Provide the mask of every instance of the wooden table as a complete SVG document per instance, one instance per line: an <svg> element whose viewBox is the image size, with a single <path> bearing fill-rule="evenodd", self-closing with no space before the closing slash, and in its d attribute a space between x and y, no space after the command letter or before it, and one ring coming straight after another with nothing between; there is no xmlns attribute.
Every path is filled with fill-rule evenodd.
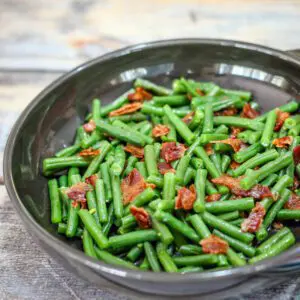
<svg viewBox="0 0 300 300"><path fill-rule="evenodd" d="M97 0L51 0L20 0L4 1L0 3L0 147L0 161L2 162L5 143L12 125L24 107L48 84L64 72L89 59L115 49L135 43L168 38L191 37L226 38L258 43L286 50L300 47L300 1L267 0L263 1L187 0L183 1L169 0ZM105 285L101 290L70 274L60 266L32 241L12 207L4 187L1 168L0 176L0 299L136 299L133 294L128 295L122 288L112 290ZM246 299L292 299L299 294L299 279L293 278L290 282L279 285L274 289L270 289L242 297Z"/></svg>

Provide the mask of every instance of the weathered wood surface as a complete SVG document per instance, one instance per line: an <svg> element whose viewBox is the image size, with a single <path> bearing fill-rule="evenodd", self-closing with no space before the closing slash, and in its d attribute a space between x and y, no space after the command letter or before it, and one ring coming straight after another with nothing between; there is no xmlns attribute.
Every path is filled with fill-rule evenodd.
<svg viewBox="0 0 300 300"><path fill-rule="evenodd" d="M234 0L126 0L51 0L1 0L0 5L0 162L0 185L2 182L2 163L4 146L9 132L14 122L24 107L48 84L64 72L89 59L115 49L135 43L168 38L197 37L224 38L248 41L282 49L300 48L300 1L294 0L248 0L242 1ZM104 285L103 289L99 289L74 276L62 268L35 243L25 230L19 218L13 209L3 186L0 187L0 299L139 299L137 295L127 294L122 288L112 289ZM299 294L299 279L292 277L290 282L256 293L244 291L245 296L239 299L295 299Z"/></svg>

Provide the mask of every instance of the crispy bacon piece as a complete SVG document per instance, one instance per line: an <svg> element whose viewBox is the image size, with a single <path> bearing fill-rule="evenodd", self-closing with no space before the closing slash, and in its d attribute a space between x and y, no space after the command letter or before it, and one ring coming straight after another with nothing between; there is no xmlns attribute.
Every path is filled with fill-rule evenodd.
<svg viewBox="0 0 300 300"><path fill-rule="evenodd" d="M160 173L161 174L163 175L169 172L175 173L176 172L170 164L165 162L159 162L158 165L158 169Z"/></svg>
<svg viewBox="0 0 300 300"><path fill-rule="evenodd" d="M294 177L292 190L295 190L299 188L300 183L299 179L295 176Z"/></svg>
<svg viewBox="0 0 300 300"><path fill-rule="evenodd" d="M131 206L130 209L131 214L134 216L140 228L145 229L151 228L151 218L149 214L145 209L141 207Z"/></svg>
<svg viewBox="0 0 300 300"><path fill-rule="evenodd" d="M187 114L187 115L182 118L182 121L188 125L192 120L195 113L194 111L191 112Z"/></svg>
<svg viewBox="0 0 300 300"><path fill-rule="evenodd" d="M237 109L234 107L230 107L228 108L214 113L215 116L233 116L237 114Z"/></svg>
<svg viewBox="0 0 300 300"><path fill-rule="evenodd" d="M190 100L191 101L193 97L190 93L187 93L187 97L189 101Z"/></svg>
<svg viewBox="0 0 300 300"><path fill-rule="evenodd" d="M168 126L159 124L157 125L153 128L152 133L153 137L160 137L168 134L170 130L170 128Z"/></svg>
<svg viewBox="0 0 300 300"><path fill-rule="evenodd" d="M92 190L92 189L87 183L83 182L80 182L68 188L65 192L67 195L69 199L73 200L72 202L72 206L75 207L77 207L78 203L80 203L82 209L86 207L86 192Z"/></svg>
<svg viewBox="0 0 300 300"><path fill-rule="evenodd" d="M95 187L96 181L98 179L98 175L96 174L94 174L90 176L85 179L85 181L86 183L91 185Z"/></svg>
<svg viewBox="0 0 300 300"><path fill-rule="evenodd" d="M241 117L246 118L253 119L259 116L260 115L259 112L258 112L254 109L253 109L249 103L247 103L243 106L243 110L241 114Z"/></svg>
<svg viewBox="0 0 300 300"><path fill-rule="evenodd" d="M240 166L240 163L236 162L237 161L232 160L230 164L230 168L232 169L236 169L237 168Z"/></svg>
<svg viewBox="0 0 300 300"><path fill-rule="evenodd" d="M167 143L163 143L162 146L160 154L161 158L166 159L164 160L168 163L179 159L183 156L185 151L186 151L186 147L182 144L178 143L176 146L176 142L165 142Z"/></svg>
<svg viewBox="0 0 300 300"><path fill-rule="evenodd" d="M229 247L227 242L223 240L217 236L213 235L210 235L210 236L200 241L200 244L204 253L215 254L226 254Z"/></svg>
<svg viewBox="0 0 300 300"><path fill-rule="evenodd" d="M127 97L129 101L133 101L143 102L145 100L151 100L152 98L152 94L148 92L141 87L137 87L135 90L135 92L128 95Z"/></svg>
<svg viewBox="0 0 300 300"><path fill-rule="evenodd" d="M255 206L251 211L247 219L245 219L241 225L241 230L244 232L248 232L253 233L257 232L260 226L261 225L266 212L263 206L258 202L257 202Z"/></svg>
<svg viewBox="0 0 300 300"><path fill-rule="evenodd" d="M300 161L300 145L299 145L295 147L293 151L293 155L294 163L297 165Z"/></svg>
<svg viewBox="0 0 300 300"><path fill-rule="evenodd" d="M201 96L204 96L205 94L203 91L198 88L195 89L197 93L198 94Z"/></svg>
<svg viewBox="0 0 300 300"><path fill-rule="evenodd" d="M191 210L196 199L196 195L194 185L191 185L189 189L184 187L179 190L178 191L178 192L175 203L175 209L178 209Z"/></svg>
<svg viewBox="0 0 300 300"><path fill-rule="evenodd" d="M234 138L230 138L226 139L217 141L211 141L211 143L222 143L227 144L231 146L235 152L238 152L244 145L244 144L240 139Z"/></svg>
<svg viewBox="0 0 300 300"><path fill-rule="evenodd" d="M286 137L277 138L273 140L272 144L279 148L288 148L288 146L292 144L293 140L293 137L289 136L284 136Z"/></svg>
<svg viewBox="0 0 300 300"><path fill-rule="evenodd" d="M277 107L276 111L277 117L276 122L274 127L274 131L278 132L281 128L284 122L290 115L288 112L283 112L279 109Z"/></svg>
<svg viewBox="0 0 300 300"><path fill-rule="evenodd" d="M126 104L120 108L109 113L109 117L117 116L121 115L130 114L142 108L142 103L138 102L133 102L135 103L127 104Z"/></svg>
<svg viewBox="0 0 300 300"><path fill-rule="evenodd" d="M226 175L222 175L221 177L215 178L211 180L214 184L218 184L227 186L231 191L234 194L238 196L245 197L252 197L256 199L262 199L266 197L270 197L274 198L273 195L268 187L258 184L253 187L249 190L245 190L240 187L240 182L241 178L234 178L230 176Z"/></svg>
<svg viewBox="0 0 300 300"><path fill-rule="evenodd" d="M93 132L96 128L96 124L94 120L90 120L89 122L83 125L83 127L84 131L88 133Z"/></svg>
<svg viewBox="0 0 300 300"><path fill-rule="evenodd" d="M220 199L222 195L220 194L211 194L213 195L208 195L205 197L205 201L208 202L216 202L216 201L220 200Z"/></svg>
<svg viewBox="0 0 300 300"><path fill-rule="evenodd" d="M204 149L208 156L209 155L210 155L214 153L214 151L213 147L211 143L209 143L205 145L204 148Z"/></svg>
<svg viewBox="0 0 300 300"><path fill-rule="evenodd" d="M146 184L142 176L138 171L137 169L133 169L128 175L128 176L123 179L121 183L121 189L123 197L123 204L125 205L134 200L136 196L142 192L143 192L146 187Z"/></svg>
<svg viewBox="0 0 300 300"><path fill-rule="evenodd" d="M295 209L300 209L300 197L295 194L296 193L291 193L291 195L288 200L285 204L284 206L286 209L297 210Z"/></svg>
<svg viewBox="0 0 300 300"><path fill-rule="evenodd" d="M127 144L127 145L122 148L127 152L130 153L134 156L138 158L144 158L144 148L142 147L134 146L136 145Z"/></svg>
<svg viewBox="0 0 300 300"><path fill-rule="evenodd" d="M243 131L243 128L237 127L232 126L231 129L231 138L236 138L239 133Z"/></svg>
<svg viewBox="0 0 300 300"><path fill-rule="evenodd" d="M279 229L283 228L283 224L281 222L277 221L275 221L274 223L273 221L272 227L277 230L281 230Z"/></svg>
<svg viewBox="0 0 300 300"><path fill-rule="evenodd" d="M91 146L90 148L82 150L83 151L79 152L79 156L86 157L96 156L100 154L100 150L98 149L93 149Z"/></svg>

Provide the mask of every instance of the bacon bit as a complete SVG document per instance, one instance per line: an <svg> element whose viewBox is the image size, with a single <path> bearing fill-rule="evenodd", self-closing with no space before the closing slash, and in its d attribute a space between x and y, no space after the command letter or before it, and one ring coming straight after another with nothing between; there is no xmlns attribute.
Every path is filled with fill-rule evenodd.
<svg viewBox="0 0 300 300"><path fill-rule="evenodd" d="M146 187L146 184L143 178L137 169L133 169L128 175L128 176L123 179L121 183L121 189L123 197L123 204L125 205L134 200L136 196L142 192L143 192Z"/></svg>
<svg viewBox="0 0 300 300"><path fill-rule="evenodd" d="M85 179L85 181L86 183L91 185L95 187L96 181L98 179L98 175L96 174L94 174L90 176Z"/></svg>
<svg viewBox="0 0 300 300"><path fill-rule="evenodd" d="M160 173L161 174L163 175L169 172L174 173L176 172L170 164L165 162L161 162L159 163L158 164L158 169Z"/></svg>
<svg viewBox="0 0 300 300"><path fill-rule="evenodd" d="M299 145L295 147L293 151L293 155L294 163L297 165L300 161L300 145Z"/></svg>
<svg viewBox="0 0 300 300"><path fill-rule="evenodd" d="M295 175L294 177L292 190L295 190L299 188L299 185L300 183L297 177Z"/></svg>
<svg viewBox="0 0 300 300"><path fill-rule="evenodd" d="M226 139L217 141L211 141L211 143L217 143L215 144L220 143L227 144L231 146L235 152L237 152L241 149L244 144L240 139L234 138L230 138Z"/></svg>
<svg viewBox="0 0 300 300"><path fill-rule="evenodd" d="M113 111L109 113L109 117L117 116L121 115L130 114L142 108L142 103L136 102L135 103L127 104L118 109Z"/></svg>
<svg viewBox="0 0 300 300"><path fill-rule="evenodd" d="M152 133L153 137L159 137L167 135L169 133L170 129L168 126L159 124L157 125L153 128Z"/></svg>
<svg viewBox="0 0 300 300"><path fill-rule="evenodd" d="M205 145L204 148L204 149L208 156L214 153L214 151L213 147L211 143L209 143Z"/></svg>
<svg viewBox="0 0 300 300"><path fill-rule="evenodd" d="M150 188L155 189L156 187L156 185L152 183L145 183L145 187L148 188Z"/></svg>
<svg viewBox="0 0 300 300"><path fill-rule="evenodd" d="M286 209L297 210L295 209L300 209L300 197L298 196L294 193L292 193L288 200L285 204L284 206Z"/></svg>
<svg viewBox="0 0 300 300"><path fill-rule="evenodd" d="M163 143L162 146L160 154L161 158L166 159L164 160L168 163L177 160L183 156L185 151L186 151L186 147L182 144L178 143L178 145L176 145L176 142L165 142L167 143Z"/></svg>
<svg viewBox="0 0 300 300"><path fill-rule="evenodd" d="M243 112L242 110L241 117L243 118L254 119L260 115L259 112L258 112L254 109L253 109L249 103L246 103L243 107Z"/></svg>
<svg viewBox="0 0 300 300"><path fill-rule="evenodd" d="M240 187L240 182L242 178L234 178L230 176L226 175L222 175L221 177L215 178L211 180L214 184L218 184L227 186L231 191L234 194L238 196L247 197L252 197L256 199L262 199L266 197L270 197L274 198L274 197L270 190L267 186L265 186L258 184L249 190L245 190Z"/></svg>
<svg viewBox="0 0 300 300"><path fill-rule="evenodd" d="M234 169L238 168L241 164L233 160L232 160L230 164L230 168L233 169Z"/></svg>
<svg viewBox="0 0 300 300"><path fill-rule="evenodd" d="M148 92L144 89L141 87L137 87L135 90L135 92L128 95L127 97L129 101L135 101L142 102L146 100L151 100L152 98L152 94Z"/></svg>
<svg viewBox="0 0 300 300"><path fill-rule="evenodd" d="M188 189L184 187L178 190L178 192L175 203L175 209L178 209L191 210L196 199L196 195L194 185L191 185L189 189Z"/></svg>
<svg viewBox="0 0 300 300"><path fill-rule="evenodd" d="M85 157L96 156L100 154L100 150L98 149L96 149L96 150L91 147L90 148L82 150L83 151L79 152L79 156Z"/></svg>
<svg viewBox="0 0 300 300"><path fill-rule="evenodd" d="M216 202L216 201L220 200L220 199L222 195L220 194L211 194L213 195L208 195L205 197L205 201L208 202Z"/></svg>
<svg viewBox="0 0 300 300"><path fill-rule="evenodd" d="M288 146L292 144L293 140L293 137L289 136L284 136L286 137L277 138L273 140L272 144L279 148L288 148Z"/></svg>
<svg viewBox="0 0 300 300"><path fill-rule="evenodd" d="M217 254L226 254L229 248L228 243L217 236L213 235L210 235L210 236L200 241L200 244L204 253Z"/></svg>
<svg viewBox="0 0 300 300"><path fill-rule="evenodd" d="M251 211L247 219L245 219L241 225L241 230L244 232L248 232L253 233L257 232L260 226L261 225L266 212L263 206L258 202L257 202L255 206Z"/></svg>
<svg viewBox="0 0 300 300"><path fill-rule="evenodd" d="M188 125L192 120L195 113L194 111L191 112L187 114L187 115L182 118L182 121Z"/></svg>
<svg viewBox="0 0 300 300"><path fill-rule="evenodd" d="M274 127L274 131L278 132L281 128L284 122L290 115L288 112L283 112L279 109L277 107L276 111L277 117L276 122Z"/></svg>
<svg viewBox="0 0 300 300"><path fill-rule="evenodd" d="M188 93L187 96L188 100L190 100L191 101L193 97L192 95Z"/></svg>
<svg viewBox="0 0 300 300"><path fill-rule="evenodd" d="M215 116L233 116L237 114L237 109L234 107L230 107L228 108L214 113Z"/></svg>
<svg viewBox="0 0 300 300"><path fill-rule="evenodd" d="M283 224L280 222L279 221L275 221L274 223L273 221L272 227L277 230L279 230L283 228Z"/></svg>
<svg viewBox="0 0 300 300"><path fill-rule="evenodd" d="M88 133L93 132L96 128L96 124L94 120L90 120L89 122L83 125L83 127L84 131Z"/></svg>
<svg viewBox="0 0 300 300"><path fill-rule="evenodd" d="M141 207L131 206L130 209L131 214L134 216L140 228L145 229L151 228L151 219L149 214L145 209Z"/></svg>
<svg viewBox="0 0 300 300"><path fill-rule="evenodd" d="M134 156L138 158L144 158L144 148L142 147L134 146L136 145L127 144L127 145L122 148L127 152L130 153Z"/></svg>
<svg viewBox="0 0 300 300"><path fill-rule="evenodd" d="M205 94L203 91L198 88L194 89L197 91L195 92L201 96L204 96Z"/></svg>
<svg viewBox="0 0 300 300"><path fill-rule="evenodd" d="M233 127L232 125L231 130L231 138L236 138L239 133L243 131L243 128L237 127Z"/></svg>
<svg viewBox="0 0 300 300"><path fill-rule="evenodd" d="M81 205L81 209L82 208L86 206L86 192L92 190L92 189L87 183L83 182L80 182L76 184L67 189L66 190L65 192L69 199L74 200L73 202L72 200L72 205L73 207L77 207L78 204L77 203L78 201Z"/></svg>

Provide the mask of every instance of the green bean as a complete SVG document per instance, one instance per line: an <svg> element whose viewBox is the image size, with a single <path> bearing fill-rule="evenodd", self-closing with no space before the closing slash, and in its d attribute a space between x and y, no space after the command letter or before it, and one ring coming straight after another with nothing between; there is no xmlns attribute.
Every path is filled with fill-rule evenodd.
<svg viewBox="0 0 300 300"><path fill-rule="evenodd" d="M126 233L122 235L116 235L109 238L109 246L114 249L116 249L124 247L136 245L140 243L143 243L147 241L156 241L158 238L156 231L151 229L146 229L148 230L143 230Z"/></svg>
<svg viewBox="0 0 300 300"><path fill-rule="evenodd" d="M213 114L212 103L209 102L204 105L204 115L203 128L202 132L205 134L212 133L213 131L213 122L214 118Z"/></svg>
<svg viewBox="0 0 300 300"><path fill-rule="evenodd" d="M196 109L194 115L191 121L188 125L188 126L192 131L196 129L196 128L200 126L204 118L204 113L201 109L197 108Z"/></svg>
<svg viewBox="0 0 300 300"><path fill-rule="evenodd" d="M218 192L216 188L214 187L213 183L212 183L207 179L205 183L205 191L208 195L217 194Z"/></svg>
<svg viewBox="0 0 300 300"><path fill-rule="evenodd" d="M103 139L103 137L99 130L97 130L97 129L93 131L92 134L85 138L81 140L81 145L80 143L81 148L86 149L90 147L96 143Z"/></svg>
<svg viewBox="0 0 300 300"><path fill-rule="evenodd" d="M58 187L58 183L56 179L52 179L48 181L49 195L51 206L51 221L53 224L60 223L62 220L62 206L59 191Z"/></svg>
<svg viewBox="0 0 300 300"><path fill-rule="evenodd" d="M97 258L96 253L94 247L92 238L86 229L85 230L84 228L82 237L83 247L84 251L86 255L91 256L89 257Z"/></svg>
<svg viewBox="0 0 300 300"><path fill-rule="evenodd" d="M126 257L129 261L134 262L136 262L138 258L142 255L143 251L143 246L142 244L138 244L138 245L133 247L127 254Z"/></svg>
<svg viewBox="0 0 300 300"><path fill-rule="evenodd" d="M221 168L221 157L219 153L214 153L210 155L210 158L211 160L214 164L220 173L222 173Z"/></svg>
<svg viewBox="0 0 300 300"><path fill-rule="evenodd" d="M200 137L200 145L204 145L209 143L213 141L223 140L228 138L228 136L227 134L211 133L202 133Z"/></svg>
<svg viewBox="0 0 300 300"><path fill-rule="evenodd" d="M278 179L278 175L274 174L270 174L269 176L264 179L261 183L263 185L268 186L272 186L277 180Z"/></svg>
<svg viewBox="0 0 300 300"><path fill-rule="evenodd" d="M178 252L182 255L185 256L196 255L203 254L202 247L196 245L192 245L188 244L187 245L183 245L179 248Z"/></svg>
<svg viewBox="0 0 300 300"><path fill-rule="evenodd" d="M202 255L198 255L179 257L173 257L173 259L174 263L178 266L209 266L214 265L218 263L218 255L212 254L200 254Z"/></svg>
<svg viewBox="0 0 300 300"><path fill-rule="evenodd" d="M198 235L203 239L209 237L211 234L208 228L204 222L203 221L201 216L197 214L193 214L195 215L191 215L188 219L191 223Z"/></svg>
<svg viewBox="0 0 300 300"><path fill-rule="evenodd" d="M194 134L193 133L188 127L173 111L168 105L165 105L163 108L165 113L168 118L170 122L176 129L176 130L179 134L186 142L187 144L191 144L195 138Z"/></svg>
<svg viewBox="0 0 300 300"><path fill-rule="evenodd" d="M63 149L57 152L56 152L55 156L58 157L69 157L73 155L79 151L80 150L80 146L79 144L75 144L75 145L70 146Z"/></svg>
<svg viewBox="0 0 300 300"><path fill-rule="evenodd" d="M157 199L156 199L152 201L148 204L148 207L153 210L156 210L158 205L162 200L159 198Z"/></svg>
<svg viewBox="0 0 300 300"><path fill-rule="evenodd" d="M79 168L75 167L71 167L68 171L68 186L71 187L72 185L72 176L75 175L80 174L80 172Z"/></svg>
<svg viewBox="0 0 300 300"><path fill-rule="evenodd" d="M221 165L221 171L222 173L226 173L227 170L231 162L231 160L230 156L229 156L225 154L223 156L222 154Z"/></svg>
<svg viewBox="0 0 300 300"><path fill-rule="evenodd" d="M299 220L300 218L300 210L298 209L293 210L289 209L282 209L278 211L277 215L277 219L280 220Z"/></svg>
<svg viewBox="0 0 300 300"><path fill-rule="evenodd" d="M121 193L120 182L120 177L111 174L111 178L112 194L113 201L114 207L114 213L116 218L118 219L122 218L123 214L123 205Z"/></svg>
<svg viewBox="0 0 300 300"><path fill-rule="evenodd" d="M142 176L146 179L148 177L148 173L147 171L145 162L141 161L137 161L139 162L136 162L135 167ZM153 175L150 177L154 176L153 177L157 175Z"/></svg>
<svg viewBox="0 0 300 300"><path fill-rule="evenodd" d="M203 268L202 267L198 267L188 266L189 267L185 267L178 269L178 272L182 274L193 273L191 272L195 273L193 272L199 272L203 271Z"/></svg>
<svg viewBox="0 0 300 300"><path fill-rule="evenodd" d="M127 165L123 173L124 176L126 176L133 170L135 163L139 160L134 156L130 156L127 161Z"/></svg>
<svg viewBox="0 0 300 300"><path fill-rule="evenodd" d="M78 141L77 141L78 143L85 139L89 137L89 135L84 129L82 125L81 127L79 127L77 131Z"/></svg>
<svg viewBox="0 0 300 300"><path fill-rule="evenodd" d="M202 159L198 159L200 158L193 157L192 159L191 157L190 163L193 168L197 170L202 168L204 167Z"/></svg>
<svg viewBox="0 0 300 300"><path fill-rule="evenodd" d="M149 136L152 131L152 125L149 123L145 124L137 131L144 135L149 137L148 138L147 141L148 139L150 143L153 143L153 141L152 137Z"/></svg>
<svg viewBox="0 0 300 300"><path fill-rule="evenodd" d="M146 256L145 256L143 260L139 266L140 269L144 271L150 270L150 265L148 260Z"/></svg>
<svg viewBox="0 0 300 300"><path fill-rule="evenodd" d="M104 117L110 113L110 112L119 108L128 102L128 95L134 92L134 89L130 89L115 100L111 103L101 108L101 117Z"/></svg>
<svg viewBox="0 0 300 300"><path fill-rule="evenodd" d="M262 135L262 131L258 131L246 130L239 133L238 133L237 137L245 143L253 144L259 142L260 139Z"/></svg>
<svg viewBox="0 0 300 300"><path fill-rule="evenodd" d="M219 218L226 221L231 221L236 219L239 218L239 212L240 211L236 210L231 212L225 213L218 215Z"/></svg>
<svg viewBox="0 0 300 300"><path fill-rule="evenodd" d="M249 245L231 237L223 233L218 230L214 229L213 232L213 234L221 238L222 240L226 241L229 245L231 247L237 251L239 251L243 253L249 257L253 257L254 256L256 251L254 247L250 246Z"/></svg>
<svg viewBox="0 0 300 300"><path fill-rule="evenodd" d="M245 219L243 218L239 218L237 219L232 221L228 221L231 222L229 223L238 227L240 227L243 222Z"/></svg>
<svg viewBox="0 0 300 300"><path fill-rule="evenodd" d="M162 196L163 196L163 200L168 200L170 201L174 199L176 191L175 188L176 179L174 173L169 172L165 174L164 175L163 193Z"/></svg>
<svg viewBox="0 0 300 300"><path fill-rule="evenodd" d="M144 101L141 111L146 114L159 116L161 117L165 115L164 108L155 106L145 102ZM185 110L176 109L172 109L173 113L179 117L183 117L191 111L189 110L183 109Z"/></svg>
<svg viewBox="0 0 300 300"><path fill-rule="evenodd" d="M172 107L182 106L184 105L188 105L190 102L185 95L172 95L168 96L156 96L151 99L154 101L155 105L160 106L168 105Z"/></svg>
<svg viewBox="0 0 300 300"><path fill-rule="evenodd" d="M155 212L154 216L160 221L161 221L168 224L167 225L173 228L178 231L183 235L195 242L199 242L200 238L199 237L193 229L189 226L181 221L180 221L169 213L167 213L159 210Z"/></svg>
<svg viewBox="0 0 300 300"><path fill-rule="evenodd" d="M248 119L239 117L225 116L218 116L213 118L214 122L215 125L219 125L224 124L222 125L232 126L250 129L253 130L263 130L265 125L256 120L258 119Z"/></svg>
<svg viewBox="0 0 300 300"><path fill-rule="evenodd" d="M163 268L166 272L177 272L178 270L171 257L166 250L166 248L164 244L160 243L158 243L156 247L156 250L157 256Z"/></svg>
<svg viewBox="0 0 300 300"><path fill-rule="evenodd" d="M194 141L192 145L190 145L190 146L185 153L185 155L187 155L192 156L194 151L200 144L200 137L197 137Z"/></svg>
<svg viewBox="0 0 300 300"><path fill-rule="evenodd" d="M299 136L300 130L300 124L298 124L296 125L290 129L289 128L288 135L291 136L295 137Z"/></svg>
<svg viewBox="0 0 300 300"><path fill-rule="evenodd" d="M171 244L174 239L173 235L172 234L166 225L160 222L151 214L151 219L153 228L157 231L159 239L160 239L163 244L167 245Z"/></svg>
<svg viewBox="0 0 300 300"><path fill-rule="evenodd" d="M97 99L93 99L92 104L92 118L93 120L97 120L101 118L101 100L96 98Z"/></svg>
<svg viewBox="0 0 300 300"><path fill-rule="evenodd" d="M229 194L226 194L222 195L220 199L218 200L221 201L227 201L231 196L231 194L227 193Z"/></svg>
<svg viewBox="0 0 300 300"><path fill-rule="evenodd" d="M58 225L57 232L61 234L66 234L67 226L67 224L63 223L58 223ZM77 237L81 237L83 233L83 230L81 228L77 228L77 230L75 236Z"/></svg>
<svg viewBox="0 0 300 300"><path fill-rule="evenodd" d="M93 216L95 219L97 224L100 224L99 217L98 213L97 208L96 196L94 191L88 191L86 194L87 206L89 211L94 211Z"/></svg>
<svg viewBox="0 0 300 300"><path fill-rule="evenodd" d="M269 250L270 248L271 247L275 245L285 236L290 233L291 233L290 229L286 227L284 227L274 234L264 242L259 245L256 250L257 255L258 254L261 254Z"/></svg>
<svg viewBox="0 0 300 300"><path fill-rule="evenodd" d="M233 249L229 248L226 253L228 261L234 266L242 266L246 265L246 261L242 258L237 255L237 254Z"/></svg>
<svg viewBox="0 0 300 300"><path fill-rule="evenodd" d="M271 111L270 111L267 116L265 126L262 135L260 143L265 147L267 147L270 145L274 127L276 122L277 114L275 109Z"/></svg>
<svg viewBox="0 0 300 300"><path fill-rule="evenodd" d="M107 236L113 224L114 220L114 210L113 203L111 203L108 210L108 219L106 223L104 225L103 223L102 231L105 236Z"/></svg>
<svg viewBox="0 0 300 300"><path fill-rule="evenodd" d="M277 243L272 245L269 249L261 254L250 259L249 262L251 264L255 263L263 259L264 259L275 256L279 254L287 249L292 246L295 242L295 238L293 234L292 233L288 233L283 237Z"/></svg>
<svg viewBox="0 0 300 300"><path fill-rule="evenodd" d="M157 188L162 188L164 184L164 179L160 176L149 176L149 178L148 176L146 180L148 183L152 183L155 184Z"/></svg>
<svg viewBox="0 0 300 300"><path fill-rule="evenodd" d="M98 171L99 168L101 163L110 149L111 147L110 143L106 141L105 140L100 150L100 154L95 157L91 162L84 174L83 177L84 179L94 174Z"/></svg>
<svg viewBox="0 0 300 300"><path fill-rule="evenodd" d="M97 256L99 260L103 261L108 264L116 265L122 267L131 269L136 270L138 269L135 265L130 262L124 260L114 255L113 255L106 251L102 250L98 249L100 248L95 247L95 251Z"/></svg>
<svg viewBox="0 0 300 300"><path fill-rule="evenodd" d="M113 116L115 117L109 117L109 120L111 123L117 120L127 123L134 121L135 122L143 121L147 120L147 115L144 114L139 112L134 113L125 115Z"/></svg>
<svg viewBox="0 0 300 300"><path fill-rule="evenodd" d="M102 249L108 247L108 240L104 234L102 233L101 228L96 222L92 215L87 211L89 210L81 209L78 212L78 214L85 227L96 243L98 247Z"/></svg>
<svg viewBox="0 0 300 300"><path fill-rule="evenodd" d="M109 170L108 164L107 162L100 164L100 169L102 178L105 188L105 198L107 201L111 201L112 197L112 193L111 182Z"/></svg>
<svg viewBox="0 0 300 300"><path fill-rule="evenodd" d="M152 271L156 272L160 272L161 270L161 268L158 259L157 254L151 243L147 242L145 242L144 245L145 253L151 267Z"/></svg>
<svg viewBox="0 0 300 300"><path fill-rule="evenodd" d="M187 186L190 182L191 180L195 178L196 174L196 172L193 168L189 167L188 166L186 173L184 177L183 186Z"/></svg>
<svg viewBox="0 0 300 300"><path fill-rule="evenodd" d="M233 225L226 221L222 220L215 216L207 212L205 212L201 214L201 216L206 224L212 227L221 231L226 234L243 242L248 243L252 241L254 237L252 234L246 232L246 233L242 232Z"/></svg>
<svg viewBox="0 0 300 300"><path fill-rule="evenodd" d="M242 211L246 211L251 210L254 206L254 199L252 198L244 198L240 199L234 200L229 200L221 202L219 201L213 202L209 202L205 204L205 210L211 213L217 214L220 213L231 212L237 210Z"/></svg>
<svg viewBox="0 0 300 300"><path fill-rule="evenodd" d="M203 212L205 208L205 184L207 176L207 171L203 169L198 169L196 173L195 181L196 199L193 206L195 212Z"/></svg>
<svg viewBox="0 0 300 300"><path fill-rule="evenodd" d="M166 211L173 211L175 207L175 199L171 200L165 200L159 201L161 202L157 205L157 209L159 210Z"/></svg>
<svg viewBox="0 0 300 300"><path fill-rule="evenodd" d="M233 155L234 160L239 163L242 163L246 161L254 156L258 153L262 151L264 148L260 143L256 143L250 146L245 149L241 150L237 152Z"/></svg>
<svg viewBox="0 0 300 300"><path fill-rule="evenodd" d="M119 176L122 172L124 168L126 159L126 155L124 149L123 151L123 147L119 145L115 149L115 155L114 162L111 167L111 171L113 174L114 175Z"/></svg>
<svg viewBox="0 0 300 300"><path fill-rule="evenodd" d="M61 175L58 180L59 186L60 187L68 187L68 179L67 175Z"/></svg>
<svg viewBox="0 0 300 300"><path fill-rule="evenodd" d="M156 84L145 79L139 78L137 78L134 83L134 87L141 87L154 93L160 96L168 96L172 94L172 91L162 86Z"/></svg>
<svg viewBox="0 0 300 300"><path fill-rule="evenodd" d="M191 158L189 155L184 155L180 160L177 167L176 172L176 181L180 184L182 184L184 180L184 176L189 165Z"/></svg>
<svg viewBox="0 0 300 300"><path fill-rule="evenodd" d="M237 168L233 170L232 169L232 173L233 177L237 177L242 175L249 169L251 169L266 163L267 162L274 160L279 157L279 153L275 150L273 149L263 153L259 153L250 159L245 162Z"/></svg>
<svg viewBox="0 0 300 300"><path fill-rule="evenodd" d="M225 92L225 95L230 96L237 96L241 98L246 101L249 101L251 98L251 92L240 90L223 89L222 90L224 94Z"/></svg>
<svg viewBox="0 0 300 300"><path fill-rule="evenodd" d="M99 219L100 223L104 223L108 221L108 214L106 205L105 194L104 183L102 179L97 179L95 183L95 190L97 202L97 212Z"/></svg>
<svg viewBox="0 0 300 300"><path fill-rule="evenodd" d="M84 158L80 156L69 156L71 157L67 157L47 158L43 160L43 174L47 176L49 174L52 172L55 172L62 169L70 167L87 167L89 164L89 160Z"/></svg>
<svg viewBox="0 0 300 300"><path fill-rule="evenodd" d="M144 149L144 154L147 171L147 172L150 176L153 175L157 175L159 174L157 165L156 161L156 157L153 145L146 145Z"/></svg>
<svg viewBox="0 0 300 300"><path fill-rule="evenodd" d="M293 158L290 152L289 152L282 155L276 159L262 166L259 170L254 171L252 170L248 170L252 172L247 173L245 178L241 180L240 184L242 188L247 190L254 186L257 183L261 181L266 178L266 177L272 173L276 173L276 172L292 163Z"/></svg>

